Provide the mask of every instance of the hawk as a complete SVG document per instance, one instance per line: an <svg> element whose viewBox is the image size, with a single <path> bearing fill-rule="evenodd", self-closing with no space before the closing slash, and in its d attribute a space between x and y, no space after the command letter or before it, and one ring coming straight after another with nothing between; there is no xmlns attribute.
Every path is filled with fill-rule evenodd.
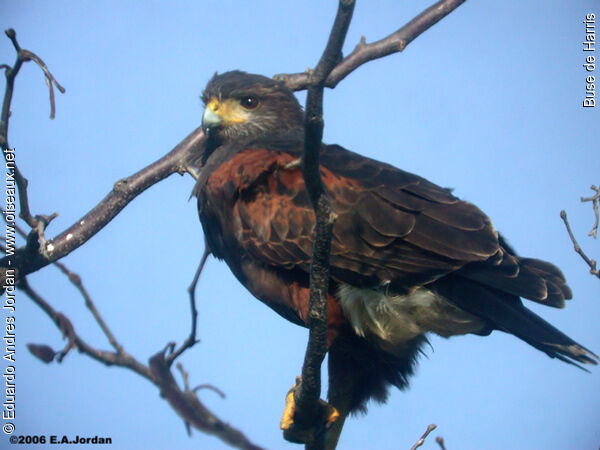
<svg viewBox="0 0 600 450"><path fill-rule="evenodd" d="M362 410L369 399L385 401L389 386L405 389L428 332L445 337L467 334L487 335L496 330L510 333L550 356L572 364L597 364L598 357L525 307L521 298L560 309L572 295L560 270L549 262L518 256L479 208L421 177L334 145L322 145L320 173L337 218L333 228L328 299L329 400L343 418L349 413ZM263 76L234 71L214 75L203 92L204 111L202 124L207 136L203 165L194 191L198 199L198 211L207 241L214 256L225 261L239 281L256 297L289 321L306 327L309 295L309 277L315 217L304 183L300 162L303 149L303 111L293 93L282 83Z"/></svg>

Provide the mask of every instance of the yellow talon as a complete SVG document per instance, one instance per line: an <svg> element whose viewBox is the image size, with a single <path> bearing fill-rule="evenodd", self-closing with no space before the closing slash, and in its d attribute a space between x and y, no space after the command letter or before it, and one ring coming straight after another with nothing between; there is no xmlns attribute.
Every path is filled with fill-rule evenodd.
<svg viewBox="0 0 600 450"><path fill-rule="evenodd" d="M327 412L326 416L326 420L328 424L331 424L335 422L339 419L340 415L336 408L326 402L320 399L320 403L325 407Z"/></svg>
<svg viewBox="0 0 600 450"><path fill-rule="evenodd" d="M291 388L286 395L285 406L280 423L280 428L285 431L289 429L294 422L295 404L294 394L297 384L296 382ZM340 415L336 408L321 399L319 401L325 411L326 411L325 418L327 425L330 425L339 419Z"/></svg>
<svg viewBox="0 0 600 450"><path fill-rule="evenodd" d="M295 383L288 392L286 396L285 402L285 406L280 423L280 428L283 430L288 430L293 423L293 418L295 410L294 390L295 390L296 385Z"/></svg>

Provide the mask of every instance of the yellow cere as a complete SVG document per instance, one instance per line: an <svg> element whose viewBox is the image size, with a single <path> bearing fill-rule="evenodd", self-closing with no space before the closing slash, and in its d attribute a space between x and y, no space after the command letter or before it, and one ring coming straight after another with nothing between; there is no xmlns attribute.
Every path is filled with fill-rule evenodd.
<svg viewBox="0 0 600 450"><path fill-rule="evenodd" d="M241 106L237 100L233 99L227 99L221 102L215 97L213 97L206 106L221 118L224 124L239 123L244 122L246 119L247 113Z"/></svg>

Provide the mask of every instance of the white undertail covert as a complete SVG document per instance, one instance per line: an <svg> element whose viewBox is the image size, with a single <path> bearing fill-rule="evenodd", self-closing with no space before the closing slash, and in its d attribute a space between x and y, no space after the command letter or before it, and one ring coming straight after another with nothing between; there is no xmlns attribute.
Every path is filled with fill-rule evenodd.
<svg viewBox="0 0 600 450"><path fill-rule="evenodd" d="M375 340L383 350L394 353L394 349L401 350L406 342L428 332L432 332L444 337L465 334L480 331L485 325L483 320L460 309L441 296L428 289L421 287L409 294L403 295L390 295L378 290L359 288L341 283L338 292L338 296L342 310L356 333L360 336Z"/></svg>

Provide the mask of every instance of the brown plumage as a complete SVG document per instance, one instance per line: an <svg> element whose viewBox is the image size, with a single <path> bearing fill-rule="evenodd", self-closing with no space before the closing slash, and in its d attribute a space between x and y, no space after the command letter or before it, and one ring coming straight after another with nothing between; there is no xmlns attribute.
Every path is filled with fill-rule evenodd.
<svg viewBox="0 0 600 450"><path fill-rule="evenodd" d="M384 401L389 383L404 389L427 331L448 336L469 333L485 335L496 329L511 333L551 356L572 363L596 363L598 357L524 307L520 297L553 307L562 307L572 294L559 268L541 260L519 257L496 231L488 217L475 206L455 197L451 192L420 177L333 145L321 146L321 175L337 217L333 230L328 322L330 354L330 401L343 413L363 408L369 397ZM195 189L200 217L210 248L216 257L225 260L237 278L251 293L290 321L305 326L308 306L308 282L315 218L303 181L299 160L302 152L303 121L301 108L292 93L282 84L264 77L236 71L214 76L202 96L207 107L203 120L208 137L203 167Z"/></svg>

